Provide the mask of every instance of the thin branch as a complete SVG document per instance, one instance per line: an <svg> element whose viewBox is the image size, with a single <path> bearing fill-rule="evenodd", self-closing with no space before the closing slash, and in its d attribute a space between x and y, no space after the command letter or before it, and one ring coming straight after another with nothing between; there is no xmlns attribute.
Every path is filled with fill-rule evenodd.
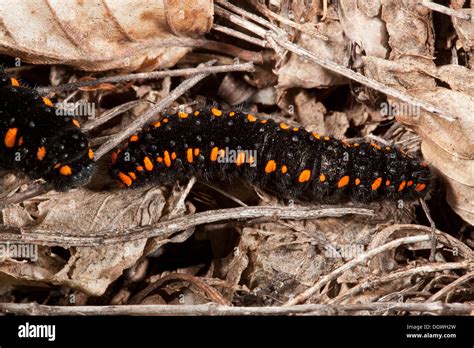
<svg viewBox="0 0 474 348"><path fill-rule="evenodd" d="M171 280L179 280L186 281L194 285L204 291L209 298L215 303L222 305L231 305L231 303L223 297L221 293L211 286L204 282L204 281L201 277L197 277L189 274L181 273L171 273L161 278L150 284L130 299L129 304L139 304L152 292L159 288L165 283Z"/></svg>
<svg viewBox="0 0 474 348"><path fill-rule="evenodd" d="M432 302L440 300L450 292L460 285L469 281L474 278L474 272L469 272L471 273L468 273L442 288L441 290L431 296L426 302Z"/></svg>
<svg viewBox="0 0 474 348"><path fill-rule="evenodd" d="M89 234L71 234L71 231L57 231L34 229L0 226L0 242L6 242L24 244L54 245L67 247L74 246L93 246L120 243L160 236L168 236L174 233L199 225L234 219L252 219L264 217L272 217L282 219L302 220L326 217L341 217L349 214L369 216L374 216L373 210L357 208L332 208L316 209L301 207L294 208L282 207L253 206L244 208L222 209L193 214L149 226L124 229L119 232L115 229L97 231L93 231Z"/></svg>
<svg viewBox="0 0 474 348"><path fill-rule="evenodd" d="M104 77L86 81L78 81L61 85L48 87L41 87L36 90L41 94L47 94L54 91L55 93L64 91L77 89L83 87L90 87L108 83L121 83L140 80L146 81L147 80L154 80L167 77L186 76L200 74L208 74L238 71L246 71L251 72L255 70L252 62L249 62L241 64L212 66L192 68L168 70L123 75Z"/></svg>
<svg viewBox="0 0 474 348"><path fill-rule="evenodd" d="M286 302L284 306L292 306L303 302L312 296L329 282L337 278L349 269L366 262L374 256L379 254L387 250L393 249L405 244L410 244L430 240L430 235L420 235L418 236L406 237L394 240L379 247L370 250L364 253L341 266L329 274L324 276L315 284L294 298Z"/></svg>
<svg viewBox="0 0 474 348"><path fill-rule="evenodd" d="M83 132L88 132L103 124L117 116L130 110L139 105L146 103L151 103L150 101L142 99L138 100L134 100L117 106L105 112L98 118L92 120L86 123L82 128Z"/></svg>
<svg viewBox="0 0 474 348"><path fill-rule="evenodd" d="M386 283L393 282L400 279L418 274L425 274L450 270L461 269L468 269L474 267L471 260L467 260L462 262L442 263L434 263L413 268L407 270L403 270L391 273L378 279L373 280L366 282L362 282L341 295L329 301L328 304L332 305L341 303L343 301L369 289L375 289L381 285ZM440 298L436 298L434 299L430 299L426 302L432 302ZM471 278L473 275L471 272Z"/></svg>
<svg viewBox="0 0 474 348"><path fill-rule="evenodd" d="M437 241L436 236L436 226L429 212L429 210L424 199L420 197L419 201L425 213L430 224L431 230L431 234L432 238L431 243L431 247L429 259L430 261L434 261L435 260L436 248Z"/></svg>
<svg viewBox="0 0 474 348"><path fill-rule="evenodd" d="M256 9L268 17L281 23L289 26L302 32L325 41L329 40L328 38L320 33L311 22L303 24L295 22L272 11L257 0L258 1L254 0L250 3L257 8Z"/></svg>
<svg viewBox="0 0 474 348"><path fill-rule="evenodd" d="M386 85L376 80L367 77L341 65L318 55L303 48L302 47L274 34L270 33L273 38L279 45L303 58L313 62L321 66L326 69L355 81L373 89L400 100L408 104L417 106L448 121L453 121L457 119L457 116L430 103L426 101L411 96L395 88Z"/></svg>
<svg viewBox="0 0 474 348"><path fill-rule="evenodd" d="M224 26L214 24L212 28L212 29L233 37L243 40L262 47L265 48L267 47L267 42L264 40L259 39L248 35L243 33Z"/></svg>
<svg viewBox="0 0 474 348"><path fill-rule="evenodd" d="M451 304L441 302L419 303L380 302L374 303L332 306L320 304L313 304L284 307L235 307L212 304L190 305L120 305L98 306L54 306L40 305L36 303L0 303L0 313L35 316L78 316L98 315L105 316L115 315L174 316L235 316L306 315L345 315L369 311L373 315L403 311L404 312L413 312L430 313L440 315L470 315L474 309L474 305L457 303Z"/></svg>
<svg viewBox="0 0 474 348"><path fill-rule="evenodd" d="M421 5L422 5L428 8L433 11L439 12L444 14L466 20L470 20L471 16L467 13L462 12L433 2L428 0L422 0Z"/></svg>
<svg viewBox="0 0 474 348"><path fill-rule="evenodd" d="M141 117L134 120L129 126L116 136L114 138L107 141L96 151L95 156L96 161L104 155L116 147L126 139L132 135L135 131L151 121L155 117L165 108L169 106L172 102L182 95L196 84L209 75L208 67L217 61L213 60L198 66L198 68L203 68L206 72L198 74L185 80L159 102L142 115Z"/></svg>
<svg viewBox="0 0 474 348"><path fill-rule="evenodd" d="M440 117L450 121L456 120L457 116L426 101L411 96L395 88L386 85L376 80L367 77L335 62L322 57L313 52L311 52L296 44L289 41L286 33L266 20L259 17L256 21L255 15L248 12L231 4L225 0L215 0L218 4L236 13L233 13L216 6L215 9L216 14L220 15L232 22L242 27L271 42L272 40L282 47L305 59L313 62L335 73L343 76L409 104L417 106L429 112L436 114ZM270 29L267 30L246 19L246 17Z"/></svg>
<svg viewBox="0 0 474 348"><path fill-rule="evenodd" d="M215 0L215 3L223 7L228 10L225 10L218 6L214 6L215 13L226 18L227 19L232 22L255 33L265 39L265 32L269 29L281 35L286 35L286 32L277 26L261 17L236 6L225 0ZM252 21L259 24L265 28L262 28L256 25L249 21L242 22L238 16L233 15L231 11L238 14L244 18Z"/></svg>

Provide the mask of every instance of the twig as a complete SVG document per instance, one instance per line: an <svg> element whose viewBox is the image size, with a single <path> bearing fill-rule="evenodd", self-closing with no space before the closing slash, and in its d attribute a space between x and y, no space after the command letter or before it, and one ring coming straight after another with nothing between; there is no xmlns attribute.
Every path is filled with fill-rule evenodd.
<svg viewBox="0 0 474 348"><path fill-rule="evenodd" d="M117 146L134 133L138 129L149 123L152 118L157 116L164 108L168 107L171 103L204 78L209 75L209 70L207 68L205 73L199 73L199 74L189 78L184 81L159 102L151 108L140 117L135 120L125 129L115 137L107 141L96 151L95 156L96 161L111 150ZM215 63L215 60L199 65L198 68L206 68Z"/></svg>
<svg viewBox="0 0 474 348"><path fill-rule="evenodd" d="M167 70L132 74L104 77L86 81L80 81L59 85L58 86L44 87L37 88L37 91L41 94L47 94L51 92L59 92L77 89L83 87L91 87L106 83L120 83L141 80L151 80L160 79L165 77L186 76L200 74L208 74L238 71L254 71L254 67L252 62L246 62L248 63L230 65L208 66L194 68Z"/></svg>
<svg viewBox="0 0 474 348"><path fill-rule="evenodd" d="M371 216L375 215L373 210L357 208L332 208L316 209L301 207L294 208L282 207L251 206L253 207L214 210L194 214L163 222L150 226L131 228L121 230L120 235L115 229L109 230L94 231L89 234L74 235L69 231L59 231L43 230L36 228L32 229L0 226L0 242L6 242L24 244L54 245L67 247L72 246L93 246L120 243L160 236L168 236L174 233L199 225L234 219L251 219L263 217L273 217L281 219L290 219L297 220L316 219L324 217L341 217L349 214Z"/></svg>
<svg viewBox="0 0 474 348"><path fill-rule="evenodd" d="M248 35L243 33L224 26L214 24L212 28L212 29L233 37L239 38L240 39L251 43L262 47L264 48L267 47L267 42L264 40L259 39Z"/></svg>
<svg viewBox="0 0 474 348"><path fill-rule="evenodd" d="M413 268L406 270L397 271L377 279L366 282L362 282L356 286L355 286L343 294L327 302L332 305L338 304L347 299L369 289L374 289L379 286L400 279L418 274L426 274L448 270L461 269L468 269L474 267L471 261L467 260L462 262L444 263L435 263ZM431 300L427 300L427 302L432 302L439 299L438 298Z"/></svg>
<svg viewBox="0 0 474 348"><path fill-rule="evenodd" d="M453 115L449 112L421 99L413 97L394 88L386 85L378 81L365 76L352 70L320 56L303 48L302 47L274 34L268 34L280 45L286 49L333 72L346 77L385 94L398 99L408 104L418 106L429 112L433 113L446 120L453 121L457 119L457 115Z"/></svg>
<svg viewBox="0 0 474 348"><path fill-rule="evenodd" d="M371 314L378 314L396 311L430 313L440 315L470 315L474 309L474 305L457 303L453 304L440 302L420 303L379 302L373 303L332 306L320 304L312 304L282 307L235 307L212 304L190 305L121 305L99 306L54 306L40 305L36 303L0 303L0 313L35 316L42 315L55 316L59 315L68 316L78 316L99 315L103 316L118 315L139 315L152 316L156 315L169 316L233 316L306 315L345 315L357 312L371 312Z"/></svg>
<svg viewBox="0 0 474 348"><path fill-rule="evenodd" d="M256 23L281 35L286 35L285 31L280 28L272 23L256 15L234 5L225 0L215 0L215 3L218 4L227 9L228 10L223 10L220 6L215 6L215 13L222 16L226 18L235 24L242 26L255 33L263 38L265 38L266 29L261 28L257 26L250 22L246 21L247 23L241 21L240 18L232 14L229 10L240 15L244 18L249 19Z"/></svg>
<svg viewBox="0 0 474 348"><path fill-rule="evenodd" d="M429 259L430 261L434 261L435 260L436 248L437 241L436 236L436 226L429 212L429 210L423 198L420 198L419 201L426 216L430 224L431 230L431 236L432 238L431 243L431 247Z"/></svg>
<svg viewBox="0 0 474 348"><path fill-rule="evenodd" d="M19 203L24 201L38 196L44 194L53 189L53 185L49 183L42 184L36 183L25 191L16 193L10 197L0 200L0 210L4 209L7 205Z"/></svg>
<svg viewBox="0 0 474 348"><path fill-rule="evenodd" d="M394 240L381 246L368 251L341 266L329 274L324 276L315 284L294 298L286 302L284 306L292 306L303 302L313 295L328 283L335 279L348 270L367 261L374 256L383 252L400 246L404 244L410 244L430 240L430 235L420 235L416 236L406 237Z"/></svg>
<svg viewBox="0 0 474 348"><path fill-rule="evenodd" d="M82 128L83 132L88 132L103 124L117 116L132 109L137 106L146 103L151 103L150 101L142 99L138 100L134 100L117 106L105 112L98 118L86 123Z"/></svg>
<svg viewBox="0 0 474 348"><path fill-rule="evenodd" d="M224 0L216 0L217 3L242 16L241 18L235 14L217 6L215 8L216 14L220 15L234 23L253 32L257 35L269 41L273 40L282 47L337 74L341 75L400 100L409 104L418 106L429 112L436 114L440 117L450 121L456 120L457 116L453 115L449 112L438 107L426 101L411 96L390 86L387 86L376 80L367 77L328 59L322 57L313 52L308 51L300 46L289 41L286 33L268 21L233 5ZM266 30L244 18L249 18L255 22L272 30Z"/></svg>
<svg viewBox="0 0 474 348"><path fill-rule="evenodd" d="M470 20L472 18L469 14L461 12L445 6L441 5L438 4L428 0L422 0L421 5L422 5L428 8L433 11L439 12L444 14L466 20Z"/></svg>
<svg viewBox="0 0 474 348"><path fill-rule="evenodd" d="M469 281L474 278L474 272L469 272L471 273L468 273L442 288L441 290L431 296L426 302L432 302L437 301L441 299L458 286Z"/></svg>
<svg viewBox="0 0 474 348"><path fill-rule="evenodd" d="M243 207L248 207L248 205L243 202L239 199L215 186L209 183L203 182L205 181L200 181L201 184L206 186L215 191L235 202L239 205Z"/></svg>
<svg viewBox="0 0 474 348"><path fill-rule="evenodd" d="M329 39L316 30L311 23L301 24L284 17L272 11L257 0L257 1L254 0L250 3L257 8L256 9L268 17L269 17L291 27L309 35L316 37L324 41L328 41ZM309 27L313 26L313 28Z"/></svg>
<svg viewBox="0 0 474 348"><path fill-rule="evenodd" d="M193 284L205 292L208 297L215 303L222 305L232 305L229 301L222 297L222 295L215 289L209 285L205 283L202 278L187 274L183 273L172 273L165 276L150 284L130 299L129 304L139 304L152 292L163 285L166 282L172 280L183 280Z"/></svg>

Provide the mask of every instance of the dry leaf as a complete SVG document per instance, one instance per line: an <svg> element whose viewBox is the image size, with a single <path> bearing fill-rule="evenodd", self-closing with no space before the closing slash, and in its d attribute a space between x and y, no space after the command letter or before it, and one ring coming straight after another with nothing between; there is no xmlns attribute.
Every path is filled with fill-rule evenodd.
<svg viewBox="0 0 474 348"><path fill-rule="evenodd" d="M165 202L160 189L122 190L114 193L100 192L92 192L85 190L76 190L65 193L59 193L53 192L34 200L39 202L36 212L28 212L20 205L12 205L3 210L4 221L8 222L10 226L23 227L25 234L29 230L41 229L56 232L61 231L63 235L100 234L102 230L111 230L116 229L118 234L124 229L155 224L160 218ZM132 267L142 255L146 239L132 242L93 247L78 247L71 250L71 257L67 263L53 272L48 268L38 266L38 262L23 264L13 273L11 265L3 263L0 267L0 273L8 274L17 280L40 281L46 284L52 284L69 286L97 296L102 294L110 284L122 274L124 269ZM24 219L17 226L18 216L22 216L26 213L38 216L36 221L25 227ZM45 262L52 256L46 255L40 255L40 264ZM31 272L24 271L31 268ZM45 269L46 273L39 271Z"/></svg>
<svg viewBox="0 0 474 348"><path fill-rule="evenodd" d="M387 33L384 22L379 18L374 16L380 12L380 1L372 1L361 8L360 1L354 0L346 0L340 2L340 18L344 33L353 41L357 43L365 52L367 55L385 58L388 52ZM364 10L372 16L363 12Z"/></svg>
<svg viewBox="0 0 474 348"><path fill-rule="evenodd" d="M36 64L68 64L84 70L96 71L113 69L134 70L150 70L172 66L190 50L179 45L179 37L200 37L211 29L213 18L213 4L211 0L186 1L166 0L87 0L83 1L67 0L24 0L22 1L0 1L0 53L16 56L25 61Z"/></svg>
<svg viewBox="0 0 474 348"><path fill-rule="evenodd" d="M422 150L424 157L444 180L447 187L447 198L448 202L455 212L471 224L474 224L474 121L472 117L474 113L474 97L458 92L443 88L437 88L433 90L416 90L411 93L415 96L426 100L447 110L459 118L452 123L422 111L420 118L399 115L396 119L413 128L423 139Z"/></svg>

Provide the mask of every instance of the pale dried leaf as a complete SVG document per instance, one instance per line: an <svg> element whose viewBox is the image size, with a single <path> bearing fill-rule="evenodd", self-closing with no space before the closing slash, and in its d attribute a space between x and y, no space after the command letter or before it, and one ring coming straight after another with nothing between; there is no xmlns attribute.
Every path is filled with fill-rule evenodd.
<svg viewBox="0 0 474 348"><path fill-rule="evenodd" d="M359 6L361 1L353 0L348 0L340 2L340 16L342 27L344 32L351 40L355 42L364 50L367 55L385 58L388 52L387 33L384 22L380 18L366 15ZM377 14L380 10L380 2L372 2L372 4L366 4L367 6L363 9L372 14Z"/></svg>
<svg viewBox="0 0 474 348"><path fill-rule="evenodd" d="M12 55L28 62L38 64L68 64L81 69L94 71L114 69L130 70L163 68L172 66L190 50L180 46L176 39L180 37L194 37L201 36L210 30L213 18L213 5L211 0L202 0L190 2L184 2L172 0L122 0L118 1L96 0L81 1L69 0L26 0L22 1L0 1L0 53ZM168 48L161 45L165 39L169 41Z"/></svg>

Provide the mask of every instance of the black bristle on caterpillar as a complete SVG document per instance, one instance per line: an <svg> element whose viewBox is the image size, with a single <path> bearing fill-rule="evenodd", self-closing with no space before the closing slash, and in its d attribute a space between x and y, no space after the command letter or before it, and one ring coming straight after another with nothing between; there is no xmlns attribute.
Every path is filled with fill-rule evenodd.
<svg viewBox="0 0 474 348"><path fill-rule="evenodd" d="M352 144L271 120L260 119L250 114L238 112L225 112L215 108L200 110L190 114L180 112L174 115L167 115L133 136L112 155L112 174L126 187L135 187L149 183L168 185L194 176L205 181L219 180L228 181L237 178L242 178L259 187L275 193L284 198L320 202L333 202L343 197L349 197L356 201L367 202L384 199L411 200L425 196L429 190L432 173L427 165L398 149L391 147L382 147L374 143Z"/></svg>
<svg viewBox="0 0 474 348"><path fill-rule="evenodd" d="M72 188L82 186L89 181L93 171L93 153L86 137L80 130L80 125L76 117L58 115L51 100L42 97L32 89L20 86L17 80L6 75L4 70L0 67L0 168L21 171L33 178L42 178L53 184L54 188L59 191L66 191Z"/></svg>

